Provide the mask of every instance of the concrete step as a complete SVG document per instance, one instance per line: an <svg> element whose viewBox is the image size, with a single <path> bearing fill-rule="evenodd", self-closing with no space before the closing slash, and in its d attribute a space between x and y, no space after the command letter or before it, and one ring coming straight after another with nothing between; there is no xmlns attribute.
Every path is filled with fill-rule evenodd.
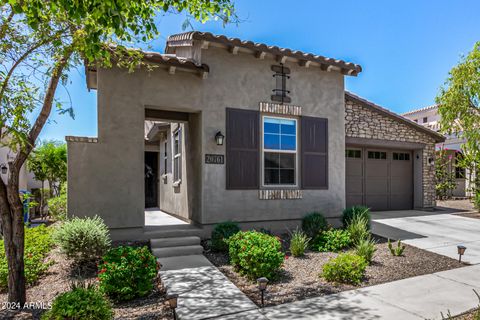
<svg viewBox="0 0 480 320"><path fill-rule="evenodd" d="M200 237L196 236L188 236L184 237L175 237L161 238L151 239L150 242L151 248L157 248L174 247L185 246L200 245Z"/></svg>
<svg viewBox="0 0 480 320"><path fill-rule="evenodd" d="M152 253L158 258L173 257L178 256L199 255L203 254L203 247L199 245L192 245L190 246L180 246L174 247L156 248L152 248Z"/></svg>
<svg viewBox="0 0 480 320"><path fill-rule="evenodd" d="M159 229L144 229L144 234L146 238L153 239L165 238L186 237L190 237L194 236L202 238L203 234L203 230L195 227L196 228L181 228Z"/></svg>

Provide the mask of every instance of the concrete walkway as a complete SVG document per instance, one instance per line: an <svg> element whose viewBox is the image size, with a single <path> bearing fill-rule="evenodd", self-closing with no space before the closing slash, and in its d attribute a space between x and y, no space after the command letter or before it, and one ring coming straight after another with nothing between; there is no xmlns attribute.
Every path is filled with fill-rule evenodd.
<svg viewBox="0 0 480 320"><path fill-rule="evenodd" d="M479 305L479 301L474 293L473 289L480 293L480 265L467 267L401 280L380 285L344 292L337 294L303 300L274 307L265 308L262 312L270 320L293 319L317 319L325 320L370 319L409 320L414 319L442 319L440 312L446 315L449 310L453 316L462 313Z"/></svg>
<svg viewBox="0 0 480 320"><path fill-rule="evenodd" d="M440 214L434 212L430 213L421 211L410 210L404 211L376 212L372 213L372 232L386 238L395 239L401 239L404 243L429 251L453 258L458 260L457 245L462 244L468 247L462 260L472 264L476 264L480 263L480 219L476 219L450 214Z"/></svg>
<svg viewBox="0 0 480 320"><path fill-rule="evenodd" d="M202 255L192 255L158 259L163 264L160 274L161 278L167 289L167 293L175 293L179 295L177 313L178 319L185 320L216 319L242 319L263 320L268 319L259 313L257 306L232 283L215 267Z"/></svg>

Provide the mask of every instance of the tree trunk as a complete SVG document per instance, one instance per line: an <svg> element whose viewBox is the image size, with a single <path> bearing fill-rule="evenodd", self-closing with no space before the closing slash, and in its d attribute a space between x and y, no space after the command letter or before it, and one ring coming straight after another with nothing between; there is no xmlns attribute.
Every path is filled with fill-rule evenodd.
<svg viewBox="0 0 480 320"><path fill-rule="evenodd" d="M52 107L55 93L61 76L70 58L72 51L70 49L65 51L63 58L57 61L53 70L51 78L45 94L44 101L40 113L30 131L28 137L28 143L16 156L13 162L9 164L9 170L10 174L7 186L1 180L0 185L0 206L5 249L9 273L8 280L8 301L14 303L24 304L26 300L26 284L24 272L24 236L23 205L19 193L19 173L22 166L31 152L38 137L50 114Z"/></svg>

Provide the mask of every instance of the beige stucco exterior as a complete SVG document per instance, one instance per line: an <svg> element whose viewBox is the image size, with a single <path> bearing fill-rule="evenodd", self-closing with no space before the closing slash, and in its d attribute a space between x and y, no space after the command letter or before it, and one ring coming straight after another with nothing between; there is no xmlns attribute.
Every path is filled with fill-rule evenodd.
<svg viewBox="0 0 480 320"><path fill-rule="evenodd" d="M211 47L202 51L202 62L210 67L208 78L204 79L193 73L179 71L170 75L167 69L160 67L150 72L142 69L132 73L118 69L101 69L97 70L98 96L98 138L91 142L69 141L69 196L68 205L69 213L75 215L101 215L112 229L139 228L144 227L144 194L143 165L145 108L185 112L189 113L188 128L185 132L188 185L188 219L200 224L212 224L227 220L249 223L268 223L273 220L278 221L298 220L309 212L318 210L324 212L327 217L338 217L345 204L344 76L338 72L322 71L318 68L306 68L287 61L285 65L291 69L289 87L292 104L302 107L302 115L327 118L329 122L329 190L303 190L303 199L289 200L260 200L258 190L225 190L226 173L224 165L204 164L204 154L225 154L225 145L217 146L213 138L217 131L225 132L225 111L227 107L232 108L259 110L260 101L269 101L273 85L271 66L278 63L271 58L259 59L252 55L241 53L234 55L222 48Z"/></svg>
<svg viewBox="0 0 480 320"><path fill-rule="evenodd" d="M335 225L345 205L345 157L346 137L375 140L388 139L413 144L421 163L415 167L416 191L415 208L431 208L435 203L431 196L433 172L426 164L433 151L433 138L408 125L398 127L405 130L391 136L382 129L391 125L382 118L377 119L378 127L369 135L363 132L363 126L378 116L345 103L344 75L357 75L361 70L360 66L318 56L308 55L283 49L207 35L209 41L193 42L184 39L192 34L185 34L171 40L179 47L167 47L167 53L177 56L151 55L159 63L151 72L141 67L132 73L118 68L95 70L95 78L87 77L87 83L98 90L98 137L90 138L68 137L68 210L70 215L85 216L100 215L111 229L113 238L145 238L145 216L144 151L159 151L159 208L209 230L213 224L228 220L237 221L245 228L258 227L284 232L287 227L291 229L308 213L319 210ZM214 138L217 132L226 132L226 108L260 111L260 114L281 115L296 119L305 116L328 119L328 188L314 189L301 189L301 181L297 181L297 187L279 189L262 187L250 190L226 190L226 164L207 164L204 159L207 154L224 155L227 164L226 145L217 145ZM145 142L145 120L156 120L172 123L164 135L167 140L167 148L171 153L171 133L179 119L167 118L151 119L151 115L160 110L157 114L174 114L182 118L182 180L180 184L173 182L170 154L166 175L163 169L164 140L160 140L157 145ZM288 88L291 101L288 105L271 104L271 96L275 83L271 67L280 63L290 69ZM396 126L401 119L395 115L391 120ZM299 151L302 143L298 138Z"/></svg>

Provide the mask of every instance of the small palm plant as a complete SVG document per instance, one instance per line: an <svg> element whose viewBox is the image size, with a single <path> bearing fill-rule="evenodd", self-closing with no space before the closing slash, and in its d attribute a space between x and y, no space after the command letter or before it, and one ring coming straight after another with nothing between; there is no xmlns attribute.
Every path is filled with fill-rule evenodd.
<svg viewBox="0 0 480 320"><path fill-rule="evenodd" d="M296 230L291 233L290 250L291 254L295 257L298 257L303 256L305 251L308 247L309 241L310 243L310 238L302 231L297 228Z"/></svg>

